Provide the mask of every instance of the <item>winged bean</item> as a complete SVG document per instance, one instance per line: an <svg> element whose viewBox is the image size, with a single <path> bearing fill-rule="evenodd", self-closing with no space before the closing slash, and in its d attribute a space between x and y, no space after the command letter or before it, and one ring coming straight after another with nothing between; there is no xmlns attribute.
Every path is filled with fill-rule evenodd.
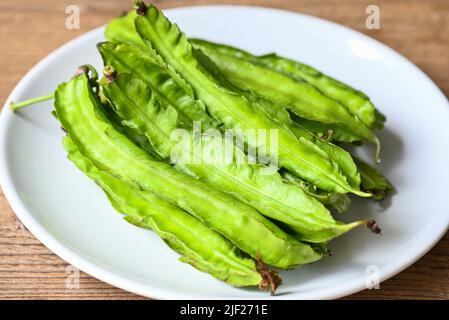
<svg viewBox="0 0 449 320"><path fill-rule="evenodd" d="M143 46L143 41L138 36L134 26L133 21L136 16L136 12L132 12L125 16L117 18L108 24L105 35L110 40L127 42L139 46ZM347 164L339 162L341 157L335 157L335 155L339 155L346 152L341 149L339 150L331 147L330 150L325 150L332 160L336 161L338 165L342 165L342 172L347 176L348 180L354 188L358 188L360 179L357 175L356 168L349 155L343 156L346 160ZM243 95L251 101L258 103L269 114L270 118L275 119L282 117L280 121L291 124L292 122L288 114L283 115L284 108L277 108L275 109L272 103L262 98L254 98L250 92L242 92ZM220 77L220 74L213 70L214 66L216 68L215 64L210 64L206 57L199 52L195 56L201 63L202 65L207 66L208 71L214 74L215 77ZM139 70L140 68L121 68L122 71ZM118 48L114 51L118 54L125 54ZM104 57L105 62L112 61L110 58ZM140 73L141 78L145 79L145 73ZM222 84L227 79L219 79ZM131 63L135 63L138 59L133 59ZM307 140L312 140L309 135ZM127 51L131 51L129 47ZM107 56L107 54L103 54L103 56ZM354 140L358 140L357 136ZM126 29L126 32L122 31ZM303 134L299 136L305 136ZM349 170L344 170L349 168Z"/></svg>
<svg viewBox="0 0 449 320"><path fill-rule="evenodd" d="M338 101L348 108L351 112L359 117L369 127L378 129L382 128L385 118L374 106L370 99L362 92L348 85L325 74L311 66L288 58L282 57L274 53L260 56L256 56L241 49L226 45L214 43L199 39L190 39L194 46L203 50L213 52L219 52L226 55L246 60L258 65L283 73L301 82L306 82L311 84L328 96Z"/></svg>
<svg viewBox="0 0 449 320"><path fill-rule="evenodd" d="M226 76L239 86L246 88L268 99L285 106L300 117L307 119L324 123L337 125L358 136L363 139L376 142L376 138L371 130L362 120L350 113L348 109L337 101L328 97L315 88L315 87L304 81L299 81L285 74L253 63L249 61L225 54L217 50L212 50L208 47L204 46L200 46L201 50L212 59Z"/></svg>
<svg viewBox="0 0 449 320"><path fill-rule="evenodd" d="M311 242L322 242L327 241L365 222L361 221L346 225L334 220L327 209L318 201L310 197L300 188L294 185L283 181L278 173L263 175L264 166L248 164L246 160L236 163L236 158L244 159L245 155L228 140L219 136L209 140L205 138L195 139L190 131L191 144L181 144L181 150L177 151L191 159L194 150L200 150L199 155L200 164L194 164L190 161L177 161L175 168L200 179L214 187L227 193L247 203L266 216L284 223L291 227L298 235L299 239ZM169 138L172 132L181 127L177 122L176 111L170 107L164 109L154 99L150 88L141 80L128 74L118 74L114 81L101 81L103 92L114 109L121 118L121 122L134 131L136 135L145 135L161 156L167 159L172 153L177 144ZM228 164L223 162L224 151L232 150L232 162Z"/></svg>
<svg viewBox="0 0 449 320"><path fill-rule="evenodd" d="M153 194L129 186L115 177L98 169L91 161L80 153L69 136L62 141L68 154L68 158L82 171L99 185L107 195L116 210L126 215L126 220L143 227L152 229L171 247L181 254L180 260L190 264L196 268L230 284L236 286L246 286L261 285L268 282L262 280L262 276L257 270L255 261L245 256L229 241L218 233L208 228L197 219L188 213L167 201Z"/></svg>
<svg viewBox="0 0 449 320"><path fill-rule="evenodd" d="M354 156L354 160L357 166L361 176L361 188L373 194L373 199L378 200L382 200L386 195L394 192L395 188L388 179L379 173L378 171L362 160Z"/></svg>
<svg viewBox="0 0 449 320"><path fill-rule="evenodd" d="M325 192L316 188L315 186L309 184L303 180L289 172L285 171L286 172L282 172L282 177L285 179L294 183L301 188L310 196L316 199L321 202L325 205L335 210L339 213L345 212L349 207L351 203L351 199L349 198L348 194L342 194Z"/></svg>
<svg viewBox="0 0 449 320"><path fill-rule="evenodd" d="M265 263L281 268L290 268L312 262L322 258L310 246L294 239L250 207L241 202L194 179L173 169L169 164L156 161L122 134L115 130L102 111L100 103L89 86L87 77L83 75L59 86L55 95L55 107L58 118L82 154L87 157L99 168L136 187L156 194L170 201L195 216L212 229L217 231L254 258L259 257Z"/></svg>
<svg viewBox="0 0 449 320"><path fill-rule="evenodd" d="M220 82L200 66L192 53L190 44L185 36L176 25L172 25L155 7L151 6L142 16L138 16L135 21L137 30L148 46L162 56L167 64L179 73L192 87L196 96L204 102L209 113L216 119L223 123L224 128L238 128L243 130L250 129L263 129L267 130L278 129L278 150L280 164L306 180L311 182L323 189L342 193L351 192L364 196L370 196L349 185L345 177L334 163L323 158L321 153L317 152L315 147L298 139L295 135L286 125L268 117L265 111L257 103L252 103L239 92L222 86ZM256 145L250 146L257 150Z"/></svg>

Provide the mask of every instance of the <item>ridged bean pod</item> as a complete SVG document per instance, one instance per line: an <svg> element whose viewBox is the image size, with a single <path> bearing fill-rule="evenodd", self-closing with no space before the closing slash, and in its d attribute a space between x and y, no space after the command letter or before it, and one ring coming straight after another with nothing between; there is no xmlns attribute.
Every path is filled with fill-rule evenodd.
<svg viewBox="0 0 449 320"><path fill-rule="evenodd" d="M211 188L205 184L173 169L169 164L156 161L122 134L115 130L103 112L99 101L90 87L86 75L81 75L59 86L55 93L55 109L59 120L81 153L92 161L100 169L137 188L151 192L170 201L198 218L210 228L220 233L253 258L260 258L264 263L281 268L289 268L313 262L321 258L321 254L317 253L308 245L300 242L287 234L252 208L223 193Z"/></svg>
<svg viewBox="0 0 449 320"><path fill-rule="evenodd" d="M150 228L158 234L167 244L181 255L180 261L190 264L194 267L234 286L248 286L261 285L263 289L269 289L264 287L269 281L263 279L261 274L257 270L255 261L241 253L233 244L218 233L208 228L197 219L188 213L167 201L151 193L131 187L115 177L98 169L91 161L80 153L69 136L66 136L63 141L64 146L68 154L68 158L83 172L97 183L105 192L116 210L126 215L126 220L145 228ZM270 274L275 277L275 273Z"/></svg>
<svg viewBox="0 0 449 320"><path fill-rule="evenodd" d="M287 75L298 81L309 83L328 96L338 101L356 115L367 125L371 128L378 129L382 128L385 118L375 107L367 95L359 90L355 89L348 85L325 74L311 66L273 53L260 56L256 56L243 50L230 46L211 42L199 39L190 39L194 46L207 52L219 52L228 56L236 57Z"/></svg>
<svg viewBox="0 0 449 320"><path fill-rule="evenodd" d="M336 164L330 159L326 159L314 144L307 141L298 139L288 126L267 116L266 112L257 103L253 103L239 92L231 89L223 84L200 65L193 55L191 46L184 34L167 20L160 11L151 5L147 10L139 10L142 14L135 18L136 28L142 39L164 59L166 63L180 74L192 87L196 97L204 102L209 113L216 119L223 123L224 128L236 129L278 129L278 149L280 164L297 175L325 190L344 193L351 192L363 196L370 195L351 186Z"/></svg>
<svg viewBox="0 0 449 320"><path fill-rule="evenodd" d="M153 89L154 94L162 105L169 106L174 106L178 111L180 120L186 126L191 126L193 122L189 119L195 119L195 121L200 121L204 129L215 127L216 123L205 111L205 107L201 101L194 98L192 90L188 84L171 69L165 67L159 57L146 50L146 52L133 45L109 42L98 43L97 47L103 59L105 65L111 65L119 72L123 72L134 73L144 78Z"/></svg>
<svg viewBox="0 0 449 320"><path fill-rule="evenodd" d="M354 115L343 105L337 101L325 95L315 87L304 81L299 81L286 74L265 67L237 57L225 54L218 50L214 50L207 46L198 46L220 69L229 79L239 86L252 91L274 102L286 107L298 116L302 118L327 124L336 125L357 136L362 140L368 140L377 143L377 139L370 128L356 115Z"/></svg>
<svg viewBox="0 0 449 320"><path fill-rule="evenodd" d="M219 136L210 141L206 138L194 139L192 132L188 132L191 143L187 145L182 144L179 153L190 158L188 162L178 161L175 166L176 169L198 178L206 183L235 197L250 205L266 216L284 223L297 233L298 239L311 242L324 242L342 234L357 226L365 223L365 221L359 221L349 224L344 224L334 220L327 209L318 201L309 195L302 189L291 183L283 181L279 173L263 174L264 165L249 164L243 153L224 137ZM102 79L101 84L102 90L123 124L129 127L137 135L146 136L159 154L164 158L168 160L176 147L176 141L171 140L171 134L174 130L182 128L178 122L176 112L172 107L164 108L159 105L155 99L150 88L141 80L129 74L117 74L113 79ZM225 150L232 150L232 163L223 163L223 157ZM192 164L191 159L195 150L199 150L199 164ZM244 160L236 164L236 158ZM213 154L206 151L213 150Z"/></svg>
<svg viewBox="0 0 449 320"><path fill-rule="evenodd" d="M373 200L382 200L387 195L395 192L395 188L388 179L381 174L367 163L360 159L354 156L354 160L357 166L361 176L361 188L373 194Z"/></svg>
<svg viewBox="0 0 449 320"><path fill-rule="evenodd" d="M137 15L135 10L133 10L123 16L117 17L110 21L106 26L104 34L107 40L112 42L125 43L132 44L140 47L145 48L145 45L136 31L134 24L134 20Z"/></svg>
<svg viewBox="0 0 449 320"><path fill-rule="evenodd" d="M135 17L137 16L135 11L132 11L125 15L114 19L106 25L105 36L108 40L117 43L126 43L141 48L145 48L145 44L140 37L135 29L134 22ZM293 115L293 120L297 123L319 136L327 135L328 141L349 142L360 142L361 138L358 136L350 133L346 130L340 127L330 124L313 121ZM195 47L203 48L206 47L217 50L221 52L235 56L252 62L256 57L242 50L231 47L225 45L217 44L197 39L191 39ZM332 135L328 136L329 129L332 131ZM129 49L133 47L127 46L126 49ZM123 70L128 72L131 70ZM322 77L326 77L323 73Z"/></svg>

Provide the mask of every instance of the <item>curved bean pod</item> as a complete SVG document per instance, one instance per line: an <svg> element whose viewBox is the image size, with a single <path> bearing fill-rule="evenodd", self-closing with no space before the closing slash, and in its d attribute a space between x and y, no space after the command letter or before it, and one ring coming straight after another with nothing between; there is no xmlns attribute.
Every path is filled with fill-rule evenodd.
<svg viewBox="0 0 449 320"><path fill-rule="evenodd" d="M370 196L350 186L345 177L334 163L323 158L323 154L318 152L315 145L299 141L295 135L286 125L268 117L265 111L257 103L252 103L239 92L226 87L215 77L202 68L192 53L192 49L184 34L180 32L176 25L172 25L155 7L151 6L143 15L136 18L136 29L149 46L162 56L169 66L173 67L193 88L196 96L204 102L207 107L207 111L216 119L222 122L225 128L238 128L243 130L250 129L278 129L278 149L280 164L306 180L311 182L323 189L336 192L352 192L362 196ZM252 144L254 149L258 147Z"/></svg>
<svg viewBox="0 0 449 320"><path fill-rule="evenodd" d="M361 139L376 142L376 139L372 131L362 120L350 113L348 109L337 101L323 94L313 86L304 81L299 81L285 74L276 71L230 55L224 54L220 51L211 49L207 46L198 46L220 69L226 76L237 85L252 91L276 103L284 106L300 117L306 119L340 126L351 133L360 137Z"/></svg>
<svg viewBox="0 0 449 320"><path fill-rule="evenodd" d="M190 161L186 162L180 161L176 163L175 168L187 174L194 176L216 188L230 194L255 208L264 215L284 223L296 232L300 240L312 242L325 242L365 223L365 221L358 221L347 225L334 220L327 209L318 201L310 197L300 188L283 180L278 173L267 175L261 174L261 170L267 169L260 165L250 165L245 159L237 164L235 158L244 159L244 154L232 145L233 144L220 136L210 141L204 139L192 139L192 132L189 132L191 143L187 145L182 144L179 153L190 158L194 150L200 150L199 155L200 164L194 164ZM141 80L128 74L118 74L114 81L100 81L103 91L109 102L120 117L123 123L138 135L146 136L159 153L167 160L176 146L176 142L171 140L170 136L173 130L180 128L176 116L176 111L170 107L165 109L158 105L154 99L150 88ZM225 150L233 150L234 159L231 164L223 163L222 158ZM213 153L206 153L213 148Z"/></svg>
<svg viewBox="0 0 449 320"><path fill-rule="evenodd" d="M374 129L382 129L385 118L375 107L367 95L359 90L355 89L348 85L325 74L311 66L291 59L279 56L275 53L259 56L255 56L248 52L231 46L214 43L200 39L190 39L195 47L209 51L215 51L249 61L261 65L265 67L285 74L299 81L305 81L311 84L330 97L338 101L348 108L352 113L356 115L370 127ZM135 42L140 42L136 38Z"/></svg>
<svg viewBox="0 0 449 320"><path fill-rule="evenodd" d="M362 160L354 156L354 160L357 166L361 176L361 188L373 194L373 200L381 200L387 196L387 195L395 192L395 188L388 179L379 173L378 171Z"/></svg>
<svg viewBox="0 0 449 320"><path fill-rule="evenodd" d="M101 171L87 158L80 153L69 136L62 141L68 154L68 158L83 172L97 183L105 192L116 210L126 215L126 220L143 227L153 229L167 244L181 255L180 261L190 264L194 267L234 286L248 286L259 285L263 283L261 274L257 271L255 261L242 255L234 245L218 233L209 229L196 218L169 202L158 197L154 194L130 187L110 174Z"/></svg>
<svg viewBox="0 0 449 320"><path fill-rule="evenodd" d="M128 184L153 193L170 201L195 216L212 229L217 231L254 258L260 258L264 263L281 268L290 268L319 260L322 257L309 246L294 239L250 207L225 194L214 189L197 180L176 171L168 164L156 161L122 134L115 130L102 111L102 107L90 87L86 75L81 75L59 86L55 94L55 107L58 118L82 154L88 158L101 170L109 173Z"/></svg>

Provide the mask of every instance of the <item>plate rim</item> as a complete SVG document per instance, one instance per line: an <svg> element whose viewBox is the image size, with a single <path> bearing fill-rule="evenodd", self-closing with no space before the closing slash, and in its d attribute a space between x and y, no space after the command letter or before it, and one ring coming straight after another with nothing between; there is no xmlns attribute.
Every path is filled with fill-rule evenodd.
<svg viewBox="0 0 449 320"><path fill-rule="evenodd" d="M68 247L48 232L33 216L25 207L17 191L14 187L14 183L7 169L6 161L0 161L0 185L7 200L15 214L26 227L40 242L65 261L92 276L121 289L143 296L156 299L200 299L204 300L225 299L323 299L333 299L343 297L367 289L359 278L331 288L313 290L306 293L292 293L288 295L260 297L251 296L245 297L213 296L205 296L198 294L187 294L154 286L150 283L144 284L113 272L86 259ZM367 35L335 22L297 12L276 8L259 6L237 5L193 5L164 9L164 12L173 13L177 11L219 9L238 9L270 12L275 14L296 16L301 19L307 19L339 29L354 36L362 41L369 43L393 56L417 72L432 88L448 107L448 100L442 91L427 74L401 54L383 43ZM13 114L9 109L9 104L15 96L23 95L25 86L33 82L36 74L50 64L54 58L76 46L78 42L97 35L104 30L104 26L100 26L81 35L65 43L47 55L36 64L24 75L11 92L6 100L0 115L0 155L4 159L6 152L6 133L9 121ZM421 258L441 240L449 228L449 213L445 216L441 216L441 223L434 236L413 249L406 252L383 270L380 277L381 283L401 272Z"/></svg>

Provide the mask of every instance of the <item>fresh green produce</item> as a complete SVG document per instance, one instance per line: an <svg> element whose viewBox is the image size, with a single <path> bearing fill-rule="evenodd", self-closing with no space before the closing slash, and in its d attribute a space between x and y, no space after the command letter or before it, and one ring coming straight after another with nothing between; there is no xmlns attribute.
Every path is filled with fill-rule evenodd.
<svg viewBox="0 0 449 320"><path fill-rule="evenodd" d="M273 53L260 57L260 62L266 66L288 74L299 80L304 80L316 87L330 97L338 101L349 109L353 114L358 116L368 127L375 129L379 129L383 128L386 117L377 110L367 95L362 92L347 85L338 80L324 74L318 70L308 65L296 62L290 59L281 57Z"/></svg>
<svg viewBox="0 0 449 320"><path fill-rule="evenodd" d="M292 113L292 119L295 123L308 130L312 132L313 134L330 142L340 143L352 143L358 145L360 145L364 142L360 140L360 137L353 134L347 131L343 128L330 124L323 123L299 117Z"/></svg>
<svg viewBox="0 0 449 320"><path fill-rule="evenodd" d="M113 64L119 67L119 71L126 72L132 72L139 75L141 79L145 80L147 72L138 72L143 69L139 67L138 51L134 46L109 43L103 43L99 48L104 60L105 64ZM107 25L105 34L107 39L116 42L122 42L134 45L140 47L144 47L144 43L140 38L134 27L135 10L125 15L114 19ZM349 155L340 154L345 152L333 144L326 144L330 146L324 151L335 161L344 168L351 168L343 173L348 176L348 181L352 181L352 186L358 187L360 178L356 167ZM351 202L346 194L328 193L319 192L322 194L310 191L314 187L302 181L301 186L314 197L325 204L335 209L339 212L345 211ZM285 111L281 108L277 108L272 102L260 97L256 99L259 104L264 105L264 109L274 117L278 117ZM284 122L291 124L293 131L298 135L309 140L314 140L313 136L309 134L300 134L305 132L299 129L297 125L293 124L288 113L282 117ZM126 59L126 66L122 62L118 63L116 57L130 55L133 51L132 59ZM201 63L206 66L207 62L203 56L197 53L197 58L202 59ZM247 91L245 96L254 101L254 99ZM346 164L339 162L340 158L348 160ZM328 127L325 128L327 133ZM333 154L337 155L336 159ZM207 68L212 72L211 68ZM198 119L190 119L194 121ZM358 140L357 136L354 140ZM323 147L324 141L321 145Z"/></svg>
<svg viewBox="0 0 449 320"><path fill-rule="evenodd" d="M136 15L135 11L132 11L124 16L113 19L106 27L105 35L107 39L116 43L126 43L141 48L145 48L145 44L140 37L135 29L134 22ZM323 123L298 117L293 115L295 122L315 133L319 136L327 135L328 131L332 130L332 136L327 138L329 141L352 142L358 142L362 139L359 136L352 134L343 128L327 123ZM241 50L223 45L214 44L203 40L192 39L194 46L201 48L207 46L235 56L251 60L254 56ZM137 48L124 45L123 50L128 49L136 51ZM129 65L134 65L133 60L126 60ZM196 58L202 58L199 51L196 54ZM121 69L121 71L129 71L129 69ZM114 44L107 44L110 46L114 46ZM204 60L200 62L204 65ZM112 64L108 62L105 64Z"/></svg>
<svg viewBox="0 0 449 320"><path fill-rule="evenodd" d="M297 233L300 240L311 242L324 242L342 234L357 226L365 223L365 221L358 221L347 225L334 220L327 209L318 201L293 184L283 181L279 174L264 175L261 170L267 169L260 165L252 165L245 161L236 164L236 158L244 159L245 155L229 141L220 136L209 141L205 139L193 139L193 133L189 131L190 144L181 144L179 154L193 158L192 150L203 150L199 155L200 164L194 164L190 161L179 161L175 167L179 170L195 177L251 205L261 213L271 218L284 223ZM101 83L102 91L124 125L129 127L137 135L146 136L160 156L168 160L177 144L170 138L173 131L182 128L177 120L176 110L170 107L164 108L159 105L152 94L151 89L141 80L129 74L118 74L108 80L104 79ZM231 150L233 158L231 164L223 163L224 150ZM205 151L214 150L214 155Z"/></svg>
<svg viewBox="0 0 449 320"><path fill-rule="evenodd" d="M295 184L302 189L303 189L306 194L316 199L322 203L326 206L334 210L339 213L344 213L350 207L351 201L350 197L347 194L331 193L320 190L313 185L309 184L296 176L287 171L282 171L281 175L284 179L291 182Z"/></svg>
<svg viewBox="0 0 449 320"><path fill-rule="evenodd" d="M107 24L104 35L110 41L118 43L126 43L135 45L144 48L146 47L144 43L138 34L135 29L134 22L135 17L136 18L137 14L135 10L133 10L128 13L122 16L116 18L112 20Z"/></svg>
<svg viewBox="0 0 449 320"><path fill-rule="evenodd" d="M104 63L103 76L99 81L96 70L90 65L81 66L71 80L58 86L54 94L11 104L11 110L16 111L28 105L55 98L54 114L66 134L63 144L71 161L102 188L114 208L125 215L125 220L140 227L154 230L168 246L181 255L180 260L233 286L258 286L273 293L281 281L279 274L270 268L289 269L315 262L328 254L327 242L363 224L376 233L381 233L375 220L361 220L346 224L335 220L330 211L342 213L350 207L350 193L379 201L395 190L391 183L376 170L332 142L378 142L373 130L382 128L385 118L374 106L366 95L304 64L275 55L255 56L242 50L200 40L190 40L154 6L147 7L141 0L135 0L135 11L111 21L104 30L108 41L97 45ZM265 139L274 132L276 140ZM255 132L263 140L253 140Z"/></svg>
<svg viewBox="0 0 449 320"><path fill-rule="evenodd" d="M98 46L101 54L106 65L113 65L118 72L132 73L138 76L154 89L158 84L151 80L160 78L161 69L152 67L149 61L147 61L146 56L143 59L139 53L139 49L133 46L127 44L103 43ZM331 161L336 163L341 166L342 171L352 188L359 188L360 178L355 165L350 157L342 155L345 151L332 144L329 144L328 150L321 150L312 145L307 142L303 142ZM256 101L266 113L270 113L270 117L282 117L283 123L292 123L289 119L288 114L283 116L281 114L284 109L278 108L269 101L262 98L251 97L248 93L244 93L248 100ZM171 86L169 90L159 90L154 92L158 100L161 95L180 97L177 99L183 102L191 100L179 86ZM203 113L201 117L194 114L189 116L191 121L201 121L206 118L209 123L213 121ZM183 106L176 103L170 104L179 112L183 112ZM310 140L312 135L305 136L303 133L296 138ZM300 130L296 127L293 133L299 134ZM346 159L346 163L342 163L340 159ZM163 97L163 101L168 99ZM323 142L321 146L326 145ZM125 59L120 57L127 57Z"/></svg>
<svg viewBox="0 0 449 320"><path fill-rule="evenodd" d="M104 43L99 46L105 64L111 64L118 67L118 72L132 72L139 75L144 80L148 77L149 71L141 67L143 64L139 62L139 52L137 48L133 46L113 43ZM354 187L358 187L360 179L357 169L349 154L332 144L314 138L299 126L294 124L288 116L282 116L282 122L288 123L295 134L300 137L317 142L330 158L338 164L350 183ZM134 21L136 15L135 10L126 15L112 20L107 26L105 34L107 38L113 41L122 41L139 47L143 47L144 43L140 38L135 30ZM306 128L308 128L315 132L326 134L330 127L326 124L322 124L304 119L297 119L296 121ZM283 111L271 102L264 99L259 98L256 102L263 106L264 111L271 112L270 116L279 118ZM198 43L204 46L216 46L221 50L222 47L229 50L234 55L238 57L251 57L252 55L243 51L226 46L213 44L199 40L195 40L194 45ZM333 130L332 137L337 137L337 141L346 141L351 142L360 140L359 137L353 135L346 132L343 129L339 128ZM342 197L336 194L329 193L324 197L317 197L329 205L329 199L333 199L332 203L339 203L336 199L346 198L342 203L348 204L347 197ZM208 67L208 63L200 53L196 53L196 58L212 73L217 72ZM249 92L241 93L250 100L254 101L254 98L248 97ZM341 211L345 206L338 205L337 211ZM127 56L129 59L118 59L122 56ZM201 120L197 118L191 118L192 121ZM148 80L147 83L152 84Z"/></svg>
<svg viewBox="0 0 449 320"><path fill-rule="evenodd" d="M221 57L222 54L244 60L287 75L300 82L307 82L314 86L328 96L338 101L356 115L367 125L372 128L381 129L385 118L374 106L370 100L364 93L349 86L331 77L324 74L311 66L280 56L274 53L260 56L256 56L237 48L226 45L214 43L199 39L190 39L194 46L206 52L212 52L211 56L219 53ZM130 32L131 36L134 33Z"/></svg>
<svg viewBox="0 0 449 320"><path fill-rule="evenodd" d="M382 175L378 171L362 160L356 157L353 157L356 163L359 171L361 175L361 185L362 189L370 192L373 194L372 198L376 200L382 200L386 195L394 192L395 190L392 184Z"/></svg>
<svg viewBox="0 0 449 320"><path fill-rule="evenodd" d="M127 44L104 42L97 45L99 51L103 59L105 65L113 66L117 72L123 72L135 74L145 81L151 86L157 99L162 105L175 107L178 112L180 120L184 126L192 126L192 120L201 122L201 127L205 130L218 125L205 111L204 105L201 101L194 98L191 88L172 69L164 67L162 61L156 56L148 52L145 52L134 46Z"/></svg>
<svg viewBox="0 0 449 320"><path fill-rule="evenodd" d="M247 130L262 129L268 130L278 129L278 152L280 165L306 180L325 190L343 193L351 192L361 196L371 196L351 186L338 167L331 159L325 158L325 154L315 145L304 139L298 139L292 131L287 126L276 119L268 117L265 110L258 103L252 103L239 92L231 90L205 70L198 62L192 53L191 46L184 34L180 32L176 25L172 25L155 7L151 6L135 19L136 29L149 46L164 58L165 62L180 74L192 87L196 97L204 102L209 113L216 119L223 123L224 128ZM257 149L257 145L250 146Z"/></svg>
<svg viewBox="0 0 449 320"><path fill-rule="evenodd" d="M125 136L114 129L112 125L102 112L101 106L90 86L86 76L82 75L60 85L55 94L55 109L59 120L81 153L88 158L99 168L138 188L157 194L184 209L230 240L242 250L255 258L260 258L264 263L286 269L313 262L322 257L308 245L300 242L291 237L250 207L223 193L211 188L197 180L176 171L168 164L153 160L146 152L136 146Z"/></svg>
<svg viewBox="0 0 449 320"><path fill-rule="evenodd" d="M367 125L372 128L381 129L385 118L374 106L370 100L364 93L349 86L335 79L308 65L283 57L279 56L274 53L261 56L256 56L237 48L200 39L189 39L194 47L202 50L210 56L213 60L214 55L225 55L245 60L257 65L282 73L291 77L299 82L306 82L312 85L328 96L336 100L349 109L353 114L357 116ZM106 38L113 41L133 44L137 46L144 47L145 45L135 30L134 21L136 14L135 10L130 13L112 20L107 26L105 33ZM359 137L346 133L347 138L341 138L339 141L353 142L359 140ZM233 73L232 66L223 66L222 71L228 70ZM337 133L341 131L345 133L342 128L334 129ZM225 63L219 60L218 67ZM332 128L327 122L325 128ZM247 76L256 76L249 73ZM238 73L234 74L238 79Z"/></svg>
<svg viewBox="0 0 449 320"><path fill-rule="evenodd" d="M341 104L337 101L323 94L313 86L303 81L299 81L283 73L278 72L236 57L224 54L217 50L209 50L209 47L203 46L199 47L220 69L225 75L229 79L237 85L252 91L274 102L284 106L300 117L311 120L329 124L339 125L360 138L375 142L376 139L372 132L363 121L353 115Z"/></svg>
<svg viewBox="0 0 449 320"><path fill-rule="evenodd" d="M271 118L279 119L284 124L288 126L300 141L308 141L313 143L325 157L336 163L339 168L346 178L349 185L350 185L354 188L359 188L360 184L360 176L357 170L357 168L350 154L341 148L324 140L314 135L309 131L297 124L293 122L287 110L271 101L256 95L250 91L242 91L241 94L252 103L257 103L266 113ZM235 90L239 89L235 87L224 78L222 78L220 71L212 61L200 51L197 51L195 55L196 58L201 64L205 68L213 75L220 80L221 83L226 83L227 87Z"/></svg>
<svg viewBox="0 0 449 320"><path fill-rule="evenodd" d="M299 81L307 81L325 93L339 101L368 125L378 122L378 125L370 125L376 128L382 128L385 118L379 111L375 109L368 97L363 93L324 74L310 66L271 54L264 56L256 56L237 48L196 39L192 39L194 46L205 51L215 51L259 64L289 75ZM361 139L341 128L327 124L309 120L293 115L294 121L302 126L293 125L290 119L283 117L283 122L288 122L295 134L305 131L300 128L306 128L322 137L326 136L326 140L331 141L357 142ZM128 14L113 20L107 25L105 35L109 40L123 42L142 47L146 46L135 31L134 21L136 14L134 10ZM115 49L116 56L124 55L124 51L136 51L137 49L130 46L123 46L112 44L104 44ZM321 143L321 148L328 149L326 145L330 146L332 152L327 154L335 161L339 160L333 156L334 152L341 155L335 145L328 143ZM124 68L120 65L122 71L140 70L136 65L137 59L126 59L131 68ZM325 199L342 199L342 197L334 193L328 193L325 198L318 197L327 204ZM106 54L102 54L106 64L117 63ZM351 161L347 161L347 165L338 162L339 166L343 167L351 166L350 171L354 172L355 165L351 165ZM283 111L278 108L273 113L278 116ZM271 103L263 109L268 110L275 107ZM302 136L308 139L313 139L310 133ZM347 177L351 181L351 172L344 172ZM196 58L203 58L197 52ZM348 159L348 154L342 157ZM342 203L349 203L345 199ZM355 182L352 186L358 186ZM382 184L378 188L383 189ZM374 188L364 190L376 190ZM201 60L203 66L205 61ZM345 207L340 205L340 209ZM144 74L141 78L145 79ZM331 132L329 137L329 129Z"/></svg>
<svg viewBox="0 0 449 320"><path fill-rule="evenodd" d="M62 141L68 154L68 158L82 171L97 183L105 192L116 210L126 215L126 220L143 227L153 229L167 244L181 255L180 260L191 265L200 270L209 273L217 278L235 286L245 286L260 285L262 289L268 289L267 284L278 282L276 272L262 273L257 272L255 261L245 256L230 242L218 233L208 228L196 218L167 201L160 198L154 194L130 187L115 177L98 169L91 161L80 153L69 136ZM263 279L262 275L270 275L274 279Z"/></svg>

